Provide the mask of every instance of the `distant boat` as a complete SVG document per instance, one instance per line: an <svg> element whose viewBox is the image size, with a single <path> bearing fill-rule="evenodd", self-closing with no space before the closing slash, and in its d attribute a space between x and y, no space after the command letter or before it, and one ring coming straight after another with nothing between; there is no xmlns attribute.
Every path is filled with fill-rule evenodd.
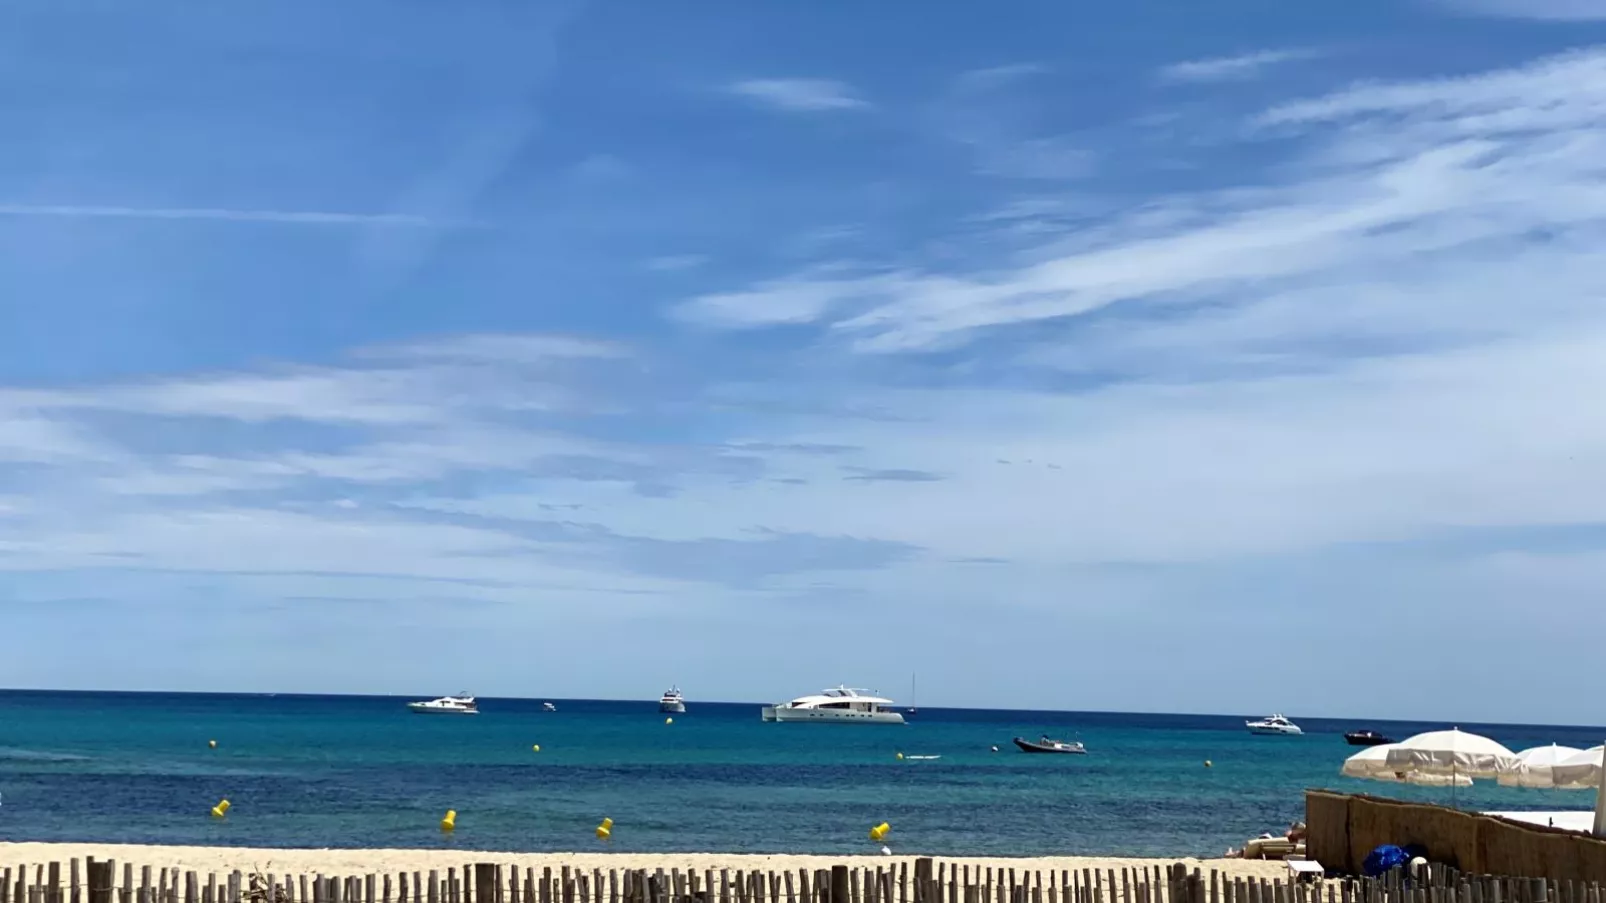
<svg viewBox="0 0 1606 903"><path fill-rule="evenodd" d="M557 712L557 707L551 702L544 702L542 705L542 710L546 712Z"/></svg>
<svg viewBox="0 0 1606 903"><path fill-rule="evenodd" d="M1347 743L1352 746L1374 746L1391 744L1397 741L1371 729L1346 732L1344 736Z"/></svg>
<svg viewBox="0 0 1606 903"><path fill-rule="evenodd" d="M1086 754L1086 747L1079 741L1068 742L1052 739L1044 735L1037 741L1029 741L1019 737L1013 738L1013 742L1024 752L1037 753Z"/></svg>
<svg viewBox="0 0 1606 903"><path fill-rule="evenodd" d="M799 722L901 724L905 723L904 715L891 708L893 700L862 694L870 692L841 686L825 691L821 694L801 697L786 703L762 707L761 718L766 722Z"/></svg>
<svg viewBox="0 0 1606 903"><path fill-rule="evenodd" d="M685 714L686 708L682 692L677 687L673 686L664 693L659 702L660 712L672 714Z"/></svg>
<svg viewBox="0 0 1606 903"><path fill-rule="evenodd" d="M412 702L408 703L409 711L420 714L446 714L469 715L478 714L477 704L474 697L465 693L454 696L447 696L429 701Z"/></svg>
<svg viewBox="0 0 1606 903"><path fill-rule="evenodd" d="M1260 735L1302 735L1303 731L1300 727L1281 714L1274 714L1261 720L1245 722L1246 727L1250 733Z"/></svg>

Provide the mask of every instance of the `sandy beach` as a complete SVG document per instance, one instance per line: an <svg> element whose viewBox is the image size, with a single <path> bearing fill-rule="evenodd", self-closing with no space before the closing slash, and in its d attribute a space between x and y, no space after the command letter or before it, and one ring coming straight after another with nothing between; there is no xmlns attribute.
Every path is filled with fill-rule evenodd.
<svg viewBox="0 0 1606 903"><path fill-rule="evenodd" d="M462 868L466 864L492 862L505 866L560 869L564 866L584 870L640 869L751 870L774 872L823 869L838 864L873 867L914 860L913 856L871 856L753 855L708 853L666 854L552 852L548 853L499 853L470 850L346 849L264 849L260 848L62 843L0 843L0 869L93 857L140 866L222 874L234 871L284 874L365 875ZM1267 861L1074 857L990 858L938 857L939 862L1022 871L1143 868L1180 862L1232 876L1273 878L1287 874L1283 863Z"/></svg>

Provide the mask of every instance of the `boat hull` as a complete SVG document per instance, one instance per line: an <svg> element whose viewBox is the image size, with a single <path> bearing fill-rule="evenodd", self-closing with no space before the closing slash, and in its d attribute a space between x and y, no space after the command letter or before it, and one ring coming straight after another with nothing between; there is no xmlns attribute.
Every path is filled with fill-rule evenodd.
<svg viewBox="0 0 1606 903"><path fill-rule="evenodd" d="M794 708L783 706L765 706L761 711L762 720L766 722L794 723L883 724L904 724L905 720L902 714L890 711L871 712L809 708Z"/></svg>
<svg viewBox="0 0 1606 903"><path fill-rule="evenodd" d="M1373 733L1365 732L1350 732L1345 734L1346 744L1353 746L1367 747L1392 744L1396 741L1387 737Z"/></svg>
<svg viewBox="0 0 1606 903"><path fill-rule="evenodd" d="M1250 734L1265 736L1298 736L1304 733L1299 727L1272 727L1261 725L1249 725L1247 728Z"/></svg>
<svg viewBox="0 0 1606 903"><path fill-rule="evenodd" d="M667 702L661 701L659 707L660 713L677 714L684 714L687 708L683 702Z"/></svg>
<svg viewBox="0 0 1606 903"><path fill-rule="evenodd" d="M1011 740L1021 751L1029 753L1085 755L1087 750L1079 744L1063 746L1050 746L1030 741L1018 737Z"/></svg>
<svg viewBox="0 0 1606 903"><path fill-rule="evenodd" d="M410 711L416 714L445 715L475 715L479 714L478 710L453 708L438 706L432 706L416 703L409 703L408 707Z"/></svg>

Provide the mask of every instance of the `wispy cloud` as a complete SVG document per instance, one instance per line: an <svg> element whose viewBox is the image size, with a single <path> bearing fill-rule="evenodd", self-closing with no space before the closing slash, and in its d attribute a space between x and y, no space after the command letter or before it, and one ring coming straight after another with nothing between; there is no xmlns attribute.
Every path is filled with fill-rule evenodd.
<svg viewBox="0 0 1606 903"><path fill-rule="evenodd" d="M597 339L547 334L497 334L493 333L455 336L434 336L417 342L370 346L353 352L354 356L381 359L412 359L476 363L522 363L581 358L620 358L630 355L629 349L620 343Z"/></svg>
<svg viewBox="0 0 1606 903"><path fill-rule="evenodd" d="M1310 50L1286 49L1262 51L1234 56L1212 58L1180 62L1163 67L1158 74L1160 81L1168 83L1190 83L1244 80L1256 77L1266 68L1280 64L1309 58L1314 55Z"/></svg>
<svg viewBox="0 0 1606 903"><path fill-rule="evenodd" d="M846 469L850 474L844 479L862 482L934 482L943 479L942 475L928 471L906 468L881 468L851 467Z"/></svg>
<svg viewBox="0 0 1606 903"><path fill-rule="evenodd" d="M856 95L851 86L839 81L823 79L751 79L737 82L727 87L730 92L774 109L791 112L818 112L866 109L871 105Z"/></svg>
<svg viewBox="0 0 1606 903"><path fill-rule="evenodd" d="M1034 180L1067 180L1084 178L1093 171L1096 159L1083 136L1044 132L1042 98L1020 83L1031 77L1045 74L1050 70L1038 64L1022 63L967 71L956 77L928 114L937 129L948 138L968 147L974 155L978 174L1007 179Z"/></svg>
<svg viewBox="0 0 1606 903"><path fill-rule="evenodd" d="M189 220L323 226L384 226L422 228L445 228L466 226L472 223L401 213L364 213L317 211L298 211L204 208L160 208L90 205L0 204L0 216L99 219Z"/></svg>
<svg viewBox="0 0 1606 903"><path fill-rule="evenodd" d="M773 323L821 323L862 351L914 351L964 344L985 330L1075 317L1118 306L1141 318L1150 305L1181 309L1208 302L1198 322L1174 318L1155 328L1195 329L1253 309L1262 317L1282 316L1281 339L1290 348L1296 327L1312 342L1344 311L1376 301L1378 320L1352 322L1373 343L1388 329L1416 330L1428 315L1425 305L1387 304L1374 279L1379 265L1396 266L1395 286L1444 278L1440 268L1466 254L1460 266L1492 267L1488 249L1501 247L1515 261L1564 254L1606 227L1606 217L1592 199L1600 195L1598 112L1606 103L1606 52L1594 51L1539 61L1530 66L1466 79L1365 86L1275 108L1254 120L1259 127L1301 130L1313 152L1287 162L1284 181L1157 199L1129 216L1110 218L1016 267L944 272L909 268L853 279L799 275L694 300L684 309L705 322L746 329ZM1442 302L1468 309L1475 299L1488 299L1480 314L1509 327L1511 308L1480 289ZM1314 303L1317 296L1353 285L1348 305ZM1545 295L1546 305L1577 305L1573 291ZM1577 278L1570 267L1547 270L1549 278ZM1089 351L1105 361L1113 341Z"/></svg>
<svg viewBox="0 0 1606 903"><path fill-rule="evenodd" d="M1040 75L1049 71L1048 67L1035 63L1017 63L970 70L962 73L955 80L959 89L965 91L982 91L991 90L1036 75Z"/></svg>

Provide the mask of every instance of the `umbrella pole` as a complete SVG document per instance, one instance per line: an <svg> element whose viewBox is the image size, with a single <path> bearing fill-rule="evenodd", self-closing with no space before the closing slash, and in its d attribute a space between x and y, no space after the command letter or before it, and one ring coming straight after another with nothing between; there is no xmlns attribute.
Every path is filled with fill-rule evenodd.
<svg viewBox="0 0 1606 903"><path fill-rule="evenodd" d="M1596 802L1592 829L1592 833L1597 837L1606 836L1606 749L1603 749L1602 760L1602 772L1598 777Z"/></svg>

